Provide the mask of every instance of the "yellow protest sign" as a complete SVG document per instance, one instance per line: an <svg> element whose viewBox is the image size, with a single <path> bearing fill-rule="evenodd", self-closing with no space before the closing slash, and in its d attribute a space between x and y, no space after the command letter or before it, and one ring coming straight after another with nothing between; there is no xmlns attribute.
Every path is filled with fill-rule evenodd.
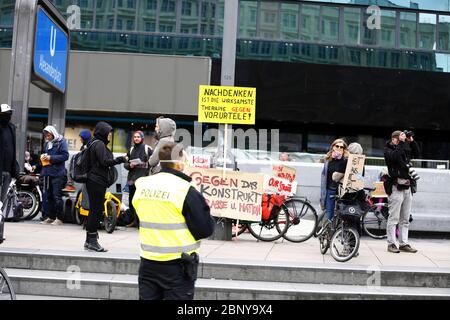
<svg viewBox="0 0 450 320"><path fill-rule="evenodd" d="M199 99L198 122L231 124L255 124L256 102L256 88L237 87L227 86L214 86L200 85L199 90Z"/></svg>

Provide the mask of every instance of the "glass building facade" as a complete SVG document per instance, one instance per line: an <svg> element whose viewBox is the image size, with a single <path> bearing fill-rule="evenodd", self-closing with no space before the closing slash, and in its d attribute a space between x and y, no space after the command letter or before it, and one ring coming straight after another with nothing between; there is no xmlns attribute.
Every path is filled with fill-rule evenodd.
<svg viewBox="0 0 450 320"><path fill-rule="evenodd" d="M355 141L362 136L367 155L381 156L387 130L414 128L423 139L423 158L450 159L450 125L444 123L450 101L447 85L450 71L450 0L375 0L281 1L239 0L236 85L260 87L258 105L259 113L258 126L280 128L280 144L282 151L325 152L331 139L344 135ZM225 0L51 0L71 26L71 50L121 52L211 57L213 61L211 76L212 84L220 84L220 61L222 50ZM11 48L15 0L0 0L0 47ZM400 109L407 115L390 122L386 120ZM136 119L119 124L124 126Z"/></svg>
<svg viewBox="0 0 450 320"><path fill-rule="evenodd" d="M388 0L355 0L343 1L240 1L237 52L238 59L255 59L277 61L314 63L445 72L450 72L450 5L448 0L420 1ZM72 37L71 48L77 50L168 54L173 55L198 55L216 58L221 57L224 11L224 0L54 0L52 1L72 26ZM11 47L14 12L14 0L0 0L0 47ZM367 9L371 5L379 6L380 27L373 29L374 16L378 14Z"/></svg>

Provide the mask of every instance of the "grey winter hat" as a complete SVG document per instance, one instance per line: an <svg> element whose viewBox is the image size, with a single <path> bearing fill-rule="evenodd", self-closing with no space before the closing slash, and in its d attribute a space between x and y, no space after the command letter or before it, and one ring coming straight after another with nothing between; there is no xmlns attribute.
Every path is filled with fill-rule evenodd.
<svg viewBox="0 0 450 320"><path fill-rule="evenodd" d="M391 138L398 138L402 132L403 131L396 130L398 131L394 131L391 135Z"/></svg>
<svg viewBox="0 0 450 320"><path fill-rule="evenodd" d="M348 146L348 150L350 154L354 154L361 155L363 154L363 150L362 146L358 143L354 142Z"/></svg>

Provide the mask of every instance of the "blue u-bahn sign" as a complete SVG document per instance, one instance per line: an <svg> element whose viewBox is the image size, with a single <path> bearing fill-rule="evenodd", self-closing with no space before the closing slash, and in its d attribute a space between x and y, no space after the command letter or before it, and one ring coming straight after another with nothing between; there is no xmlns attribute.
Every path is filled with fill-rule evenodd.
<svg viewBox="0 0 450 320"><path fill-rule="evenodd" d="M66 76L68 59L69 43L69 36L46 12L41 6L38 6L36 21L35 43L33 61L33 70L35 75L41 80L43 80L44 84L38 82L42 88L47 90L56 89L64 94L66 87Z"/></svg>

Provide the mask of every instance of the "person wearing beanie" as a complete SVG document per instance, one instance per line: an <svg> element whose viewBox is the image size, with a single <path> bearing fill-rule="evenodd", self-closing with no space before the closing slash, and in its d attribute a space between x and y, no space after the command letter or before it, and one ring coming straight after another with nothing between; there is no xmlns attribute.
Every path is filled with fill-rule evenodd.
<svg viewBox="0 0 450 320"><path fill-rule="evenodd" d="M144 139L144 132L137 130L133 135L133 144L129 151L128 150L127 156L130 160L129 162L124 164L125 169L129 170L127 178L127 184L129 188L129 205L132 217L131 222L126 226L132 226L134 225L139 226L137 217L135 209L131 200L133 199L136 190L135 183L136 180L141 177L148 176L150 171L149 163L148 162L153 152L150 146L146 145Z"/></svg>
<svg viewBox="0 0 450 320"><path fill-rule="evenodd" d="M79 134L82 145L80 149L80 151L86 148L88 144L92 139L92 136L90 131L86 129L82 129L84 130L81 130L80 134Z"/></svg>
<svg viewBox="0 0 450 320"><path fill-rule="evenodd" d="M416 192L417 184L416 180L411 177L409 173L411 159L420 157L420 151L417 143L411 133L408 137L405 132L397 130L391 134L391 139L387 141L384 150L384 156L388 170L388 178L384 183L385 189L388 196L388 203L389 215L387 225L387 240L388 244L387 251L394 253L404 252L413 253L418 252L408 242L409 226L412 201L412 194ZM399 236L397 241L396 230L397 223L399 226Z"/></svg>
<svg viewBox="0 0 450 320"><path fill-rule="evenodd" d="M159 140L151 157L150 158L149 162L151 174L156 173L160 171L159 158L159 151L165 144L170 142L174 142L174 139L176 131L176 124L173 120L169 118L159 117L156 122L155 130L158 141Z"/></svg>
<svg viewBox="0 0 450 320"><path fill-rule="evenodd" d="M47 201L47 212L43 211L43 217L46 217L42 224L58 226L64 224L62 223L64 212L62 196L62 191L67 181L67 173L65 167L65 163L69 157L68 146L66 141L62 135L60 135L54 126L49 125L44 128L43 133L45 141L44 150L41 156L42 170L42 175L44 178L44 201Z"/></svg>

